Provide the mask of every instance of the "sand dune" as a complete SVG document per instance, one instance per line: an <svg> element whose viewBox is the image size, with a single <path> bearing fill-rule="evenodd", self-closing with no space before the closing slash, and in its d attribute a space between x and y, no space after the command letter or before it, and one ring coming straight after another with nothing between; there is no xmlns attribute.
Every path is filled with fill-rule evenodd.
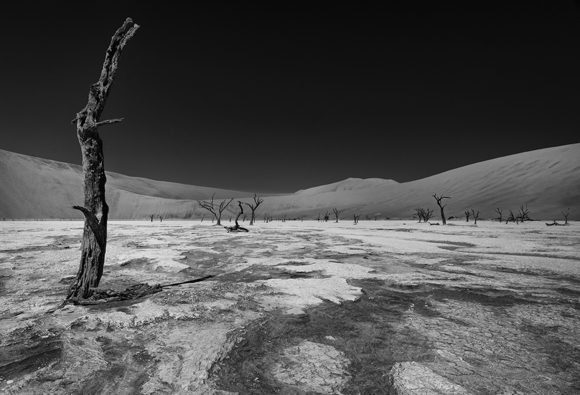
<svg viewBox="0 0 580 395"><path fill-rule="evenodd" d="M522 153L477 163L411 182L401 183L392 180L349 178L343 181L302 190L284 196L267 196L259 211L263 215L314 218L320 213L337 208L342 211L341 217L350 218L353 213L374 216L405 219L412 217L415 206L437 209L432 193L443 194L451 197L445 212L447 216L463 216L464 210L473 209L481 212L481 216L488 219L495 216L494 209L515 210L521 205L527 205L534 219L562 219L561 211L570 208L572 218L577 219L580 213L580 143ZM80 214L71 209L72 205L82 203L82 173L79 166L36 158L0 150L0 218L80 218ZM183 218L199 217L202 213L195 200L207 199L215 192L217 198L236 198L247 201L250 193L187 185L126 176L108 172L107 199L111 208L111 219L143 219L152 214L160 214L166 217ZM238 209L232 205L225 215L229 216Z"/></svg>

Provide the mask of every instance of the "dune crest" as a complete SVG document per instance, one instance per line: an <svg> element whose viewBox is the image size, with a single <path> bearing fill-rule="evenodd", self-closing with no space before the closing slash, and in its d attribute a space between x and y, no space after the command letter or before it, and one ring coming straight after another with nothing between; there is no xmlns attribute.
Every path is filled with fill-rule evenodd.
<svg viewBox="0 0 580 395"><path fill-rule="evenodd" d="M342 211L341 217L350 218L354 213L370 217L407 219L412 217L414 206L436 208L434 193L450 196L445 216L462 216L465 210L474 209L481 212L481 217L488 219L495 217L494 209L515 210L521 205L528 205L533 219L562 219L561 211L571 208L570 220L580 216L580 144L572 144L517 154L472 164L418 180L404 183L378 178L352 178L329 184L300 190L292 194L266 197L258 213L276 217L286 214L289 218L307 217L314 218L319 214L337 208ZM13 219L81 218L70 206L82 203L82 169L78 166L0 150L0 218ZM234 198L250 202L251 193L159 181L107 172L107 200L111 208L111 219L144 219L151 215L161 215L167 218L198 218L204 213L208 219L208 213L196 206L196 200L209 199L214 192L216 199ZM235 212L237 208L233 205L225 214Z"/></svg>

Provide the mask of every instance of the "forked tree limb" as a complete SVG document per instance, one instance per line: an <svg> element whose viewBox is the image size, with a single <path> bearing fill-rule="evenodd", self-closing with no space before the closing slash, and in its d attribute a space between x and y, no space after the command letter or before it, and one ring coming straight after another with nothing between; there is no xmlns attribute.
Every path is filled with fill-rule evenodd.
<svg viewBox="0 0 580 395"><path fill-rule="evenodd" d="M84 215L87 223L95 236L98 243L101 248L106 244L105 235L103 234L103 230L100 222L98 218L89 210L84 207L80 206L73 206L73 210L74 209L81 211Z"/></svg>

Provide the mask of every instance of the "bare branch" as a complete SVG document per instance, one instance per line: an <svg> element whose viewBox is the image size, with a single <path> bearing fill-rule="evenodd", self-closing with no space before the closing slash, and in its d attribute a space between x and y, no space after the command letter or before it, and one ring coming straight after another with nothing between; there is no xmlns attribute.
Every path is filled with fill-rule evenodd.
<svg viewBox="0 0 580 395"><path fill-rule="evenodd" d="M102 121L97 122L95 125L98 126L106 125L110 124L119 123L125 118L117 118L119 119L114 119Z"/></svg>

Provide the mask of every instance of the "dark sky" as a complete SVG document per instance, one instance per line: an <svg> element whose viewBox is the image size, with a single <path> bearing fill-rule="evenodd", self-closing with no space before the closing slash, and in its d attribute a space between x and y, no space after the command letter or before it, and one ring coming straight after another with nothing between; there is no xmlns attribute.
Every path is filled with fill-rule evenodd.
<svg viewBox="0 0 580 395"><path fill-rule="evenodd" d="M72 119L86 104L89 85L98 80L105 52L115 30L130 16L140 27L123 52L115 81L102 119L125 117L122 123L101 128L107 170L134 176L198 185L259 192L288 192L354 177L376 177L406 182L480 161L536 149L580 142L580 6L572 0L485 2L408 2L403 6L372 8L354 2L342 7L332 3L280 2L231 5L223 2L205 2L213 5L178 7L169 2L141 3L134 7L105 2L77 2L74 9L54 5L3 12L0 21L0 67L2 82L0 93L0 148L33 156L80 164L81 155Z"/></svg>

